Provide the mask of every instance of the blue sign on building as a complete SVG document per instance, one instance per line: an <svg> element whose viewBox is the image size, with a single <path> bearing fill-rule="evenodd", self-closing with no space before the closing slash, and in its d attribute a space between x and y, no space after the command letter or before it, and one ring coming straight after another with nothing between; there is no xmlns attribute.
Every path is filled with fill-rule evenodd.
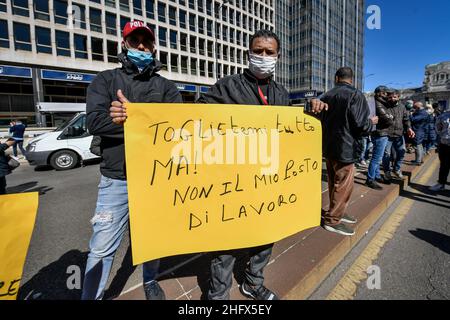
<svg viewBox="0 0 450 320"><path fill-rule="evenodd" d="M290 98L291 100L302 99L312 98L317 97L317 91L313 90L309 90L311 91L306 91L294 93L290 94Z"/></svg>
<svg viewBox="0 0 450 320"><path fill-rule="evenodd" d="M201 86L200 88L200 92L203 93L207 93L209 89L209 87L205 86Z"/></svg>
<svg viewBox="0 0 450 320"><path fill-rule="evenodd" d="M197 86L188 84L176 83L178 84L176 84L179 91L186 92L197 92Z"/></svg>
<svg viewBox="0 0 450 320"><path fill-rule="evenodd" d="M0 65L0 76L6 76L17 77L30 78L32 77L31 72L31 68L21 67L8 66L4 65Z"/></svg>
<svg viewBox="0 0 450 320"><path fill-rule="evenodd" d="M52 80L63 81L72 81L79 82L88 83L92 82L96 75L95 74L91 74L72 72L68 72L52 70L43 69L42 71L41 69L41 75L42 79Z"/></svg>

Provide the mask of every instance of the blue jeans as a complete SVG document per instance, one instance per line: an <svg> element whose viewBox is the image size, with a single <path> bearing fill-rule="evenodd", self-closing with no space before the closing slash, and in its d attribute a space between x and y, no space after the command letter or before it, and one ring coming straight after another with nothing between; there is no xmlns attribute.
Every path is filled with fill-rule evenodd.
<svg viewBox="0 0 450 320"><path fill-rule="evenodd" d="M395 154L394 168L394 172L400 171L406 152L405 142L403 137L389 137L385 150L383 158L383 168L385 172L391 172L390 165L391 160L393 160L392 149L394 150Z"/></svg>
<svg viewBox="0 0 450 320"><path fill-rule="evenodd" d="M23 146L23 140L16 140L16 142L13 146L13 153L16 158L18 155L17 148L18 146L22 154L23 155L25 156L26 155L26 151Z"/></svg>
<svg viewBox="0 0 450 320"><path fill-rule="evenodd" d="M383 137L373 136L372 139L373 147L372 158L368 169L367 178L368 181L373 181L376 179L381 178L380 172L379 167L380 169L380 163L383 157L386 146L388 142L389 137Z"/></svg>
<svg viewBox="0 0 450 320"><path fill-rule="evenodd" d="M370 137L366 136L368 137L363 137L361 141L362 143L362 148L360 157L359 162L365 161L369 160L370 149L372 148L372 143Z"/></svg>
<svg viewBox="0 0 450 320"><path fill-rule="evenodd" d="M99 186L98 196L95 214L91 221L93 228L93 234L90 241L90 251L87 262L83 287L82 298L84 300L102 299L104 291L111 269L116 251L119 246L128 225L129 215L127 185L126 181L113 179L102 176ZM152 282L156 277L159 269L159 260L155 260L143 264L143 273L144 283Z"/></svg>

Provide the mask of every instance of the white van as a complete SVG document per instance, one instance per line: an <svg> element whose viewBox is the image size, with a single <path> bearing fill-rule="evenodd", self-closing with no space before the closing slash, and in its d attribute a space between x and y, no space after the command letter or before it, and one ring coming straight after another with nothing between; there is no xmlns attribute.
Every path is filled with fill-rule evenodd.
<svg viewBox="0 0 450 320"><path fill-rule="evenodd" d="M68 170L73 168L78 164L86 160L99 158L99 156L92 154L89 149L93 138L87 130L86 123L86 113L82 112L77 114L71 119L53 131L41 135L29 141L25 151L27 151L26 158L31 165L50 165L57 170Z"/></svg>

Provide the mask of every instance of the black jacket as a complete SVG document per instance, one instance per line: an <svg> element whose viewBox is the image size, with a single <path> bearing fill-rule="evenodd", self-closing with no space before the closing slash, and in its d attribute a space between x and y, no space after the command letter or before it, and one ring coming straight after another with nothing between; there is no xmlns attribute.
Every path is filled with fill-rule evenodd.
<svg viewBox="0 0 450 320"><path fill-rule="evenodd" d="M11 171L8 164L9 158L10 157L6 156L6 151L9 147L10 146L5 143L1 143L3 144L0 144L0 177L2 177L8 175Z"/></svg>
<svg viewBox="0 0 450 320"><path fill-rule="evenodd" d="M366 99L363 93L347 83L338 83L333 89L325 93L320 99L329 105L328 111L323 111L320 115L323 128L323 154L325 158L348 164L355 163L358 159L358 140L362 135L371 131L373 126L369 119L370 115L370 110Z"/></svg>
<svg viewBox="0 0 450 320"><path fill-rule="evenodd" d="M392 115L393 119L393 124L388 130L388 137L401 137L404 135L405 131L411 128L411 124L409 114L405 106L401 104L395 105L388 105L388 112Z"/></svg>
<svg viewBox="0 0 450 320"><path fill-rule="evenodd" d="M197 101L198 103L221 104L261 105L264 103L258 92L258 84L267 86L267 98L269 105L286 106L290 105L289 95L286 89L281 85L277 83L270 78L265 80L259 80L254 77L248 69L245 69L243 73L225 77L218 81L215 85L211 87L207 93L202 94Z"/></svg>
<svg viewBox="0 0 450 320"><path fill-rule="evenodd" d="M375 98L376 112L376 116L379 117L379 121L377 125L376 124L376 129L372 134L372 135L381 137L385 136L389 136L389 133L392 129L394 125L394 117L388 110L388 105L387 101L386 101L381 98Z"/></svg>
<svg viewBox="0 0 450 320"><path fill-rule="evenodd" d="M130 102L151 103L182 103L182 98L174 83L164 78L156 73L159 69L160 63L156 61L150 65L140 73L135 65L127 59L125 54L121 53L118 58L123 67L105 71L98 74L87 90L87 124L89 132L94 135L101 137L101 152L103 159L100 168L102 175L114 179L126 180L124 144L124 130L122 125L114 124L109 114L109 109L112 102L119 99L117 97L117 92L120 88Z"/></svg>

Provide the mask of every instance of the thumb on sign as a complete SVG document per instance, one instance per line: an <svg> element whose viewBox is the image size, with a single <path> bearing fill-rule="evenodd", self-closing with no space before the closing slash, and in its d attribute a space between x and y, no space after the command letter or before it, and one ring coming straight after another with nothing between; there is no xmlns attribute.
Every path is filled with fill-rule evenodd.
<svg viewBox="0 0 450 320"><path fill-rule="evenodd" d="M117 97L119 101L114 101L111 103L110 110L110 115L112 119L112 121L116 124L122 125L126 120L127 118L125 103L129 103L128 99L126 98L120 89L117 92Z"/></svg>

